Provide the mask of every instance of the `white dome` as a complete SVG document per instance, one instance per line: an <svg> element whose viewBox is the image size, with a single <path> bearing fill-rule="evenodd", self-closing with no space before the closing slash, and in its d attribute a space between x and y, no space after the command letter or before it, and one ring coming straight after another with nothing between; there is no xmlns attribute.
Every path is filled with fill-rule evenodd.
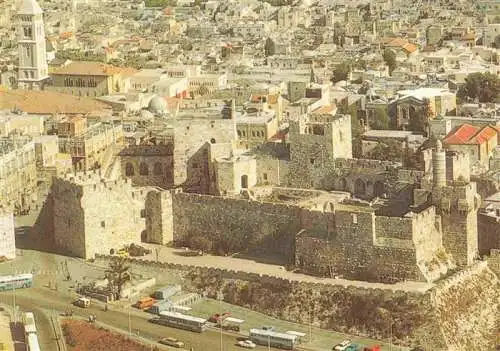
<svg viewBox="0 0 500 351"><path fill-rule="evenodd" d="M168 107L166 102L164 98L155 95L150 101L148 105L148 110L154 114L159 115L163 115L168 113Z"/></svg>

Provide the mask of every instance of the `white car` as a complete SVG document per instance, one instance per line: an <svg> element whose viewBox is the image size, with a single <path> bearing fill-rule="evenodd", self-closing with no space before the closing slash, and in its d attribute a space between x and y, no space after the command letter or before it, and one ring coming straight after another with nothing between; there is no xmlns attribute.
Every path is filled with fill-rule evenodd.
<svg viewBox="0 0 500 351"><path fill-rule="evenodd" d="M352 343L350 340L345 340L340 343L334 346L335 347L331 350L339 351L343 351L347 349Z"/></svg>
<svg viewBox="0 0 500 351"><path fill-rule="evenodd" d="M256 348L257 345L253 342L250 340L242 340L237 342L237 345L241 347L246 348L252 349Z"/></svg>

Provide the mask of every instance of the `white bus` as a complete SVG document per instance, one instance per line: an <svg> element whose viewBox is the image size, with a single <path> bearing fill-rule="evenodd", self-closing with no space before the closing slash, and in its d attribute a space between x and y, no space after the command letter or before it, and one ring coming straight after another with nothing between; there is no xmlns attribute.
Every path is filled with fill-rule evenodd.
<svg viewBox="0 0 500 351"><path fill-rule="evenodd" d="M16 289L24 288L28 288L32 286L33 280L33 274L28 273L26 274L22 274L6 276L0 276L0 291L8 291Z"/></svg>
<svg viewBox="0 0 500 351"><path fill-rule="evenodd" d="M34 315L32 312L26 312L24 315L24 322L25 336L28 337L28 335L32 334L36 334L37 332Z"/></svg>
<svg viewBox="0 0 500 351"><path fill-rule="evenodd" d="M28 335L26 343L27 345L27 350L30 351L40 351L37 335L32 333Z"/></svg>
<svg viewBox="0 0 500 351"><path fill-rule="evenodd" d="M177 328L189 330L197 332L202 332L206 330L207 320L203 318L196 317L183 314L178 312L163 311L159 313L160 318L153 320L153 322L160 324Z"/></svg>
<svg viewBox="0 0 500 351"><path fill-rule="evenodd" d="M285 349L293 350L298 343L299 337L295 335L285 333L281 333L273 331L260 329L250 329L250 340L257 344Z"/></svg>

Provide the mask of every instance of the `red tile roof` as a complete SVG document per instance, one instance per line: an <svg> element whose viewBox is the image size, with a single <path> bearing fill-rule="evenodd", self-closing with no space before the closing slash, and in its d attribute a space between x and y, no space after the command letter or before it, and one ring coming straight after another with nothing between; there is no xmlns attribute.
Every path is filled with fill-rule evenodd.
<svg viewBox="0 0 500 351"><path fill-rule="evenodd" d="M443 141L443 144L455 145L466 144L482 144L492 139L493 138L497 138L498 133L497 129L490 126L479 127L466 124L464 124L449 133Z"/></svg>
<svg viewBox="0 0 500 351"><path fill-rule="evenodd" d="M470 143L478 144L482 144L494 138L497 138L498 133L496 129L489 126L486 126L478 132L469 142Z"/></svg>

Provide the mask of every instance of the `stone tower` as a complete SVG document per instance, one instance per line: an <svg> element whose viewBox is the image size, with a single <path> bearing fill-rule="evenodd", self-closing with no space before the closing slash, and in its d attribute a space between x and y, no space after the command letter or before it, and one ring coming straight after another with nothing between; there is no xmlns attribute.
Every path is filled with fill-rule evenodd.
<svg viewBox="0 0 500 351"><path fill-rule="evenodd" d="M472 264L477 255L478 251L477 214L480 201L480 197L476 189L476 183L469 181L468 176L461 172L447 172L452 168L461 169L459 168L468 167L468 163L459 167L455 165L453 157L447 158L439 140L433 154L433 176L432 199L441 217L443 237L443 245L448 253L452 254L458 266L463 267ZM460 159L460 162L465 162L465 160ZM448 173L451 177L447 178Z"/></svg>
<svg viewBox="0 0 500 351"><path fill-rule="evenodd" d="M42 89L44 81L48 78L48 68L46 56L46 49L43 18L42 17L43 11L35 0L23 0L21 7L18 12L18 42L19 64L19 70L18 75L19 87L25 89Z"/></svg>

